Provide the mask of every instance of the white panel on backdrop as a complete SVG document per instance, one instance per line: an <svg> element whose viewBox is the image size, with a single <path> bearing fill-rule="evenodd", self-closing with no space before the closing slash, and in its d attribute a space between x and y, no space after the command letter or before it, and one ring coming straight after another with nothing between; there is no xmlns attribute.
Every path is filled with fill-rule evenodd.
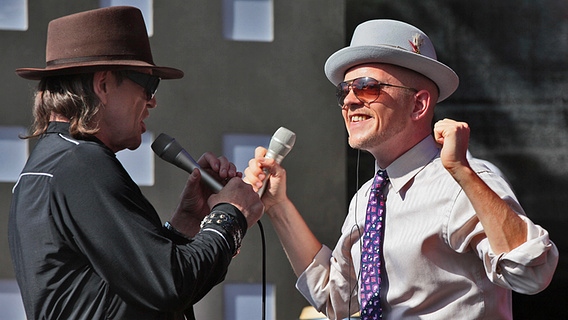
<svg viewBox="0 0 568 320"><path fill-rule="evenodd" d="M131 6L136 7L141 10L146 25L148 36L153 36L153 0L100 0L100 7L121 6Z"/></svg>
<svg viewBox="0 0 568 320"><path fill-rule="evenodd" d="M273 0L223 0L223 32L226 39L238 41L249 41L272 42L274 38Z"/></svg>
<svg viewBox="0 0 568 320"><path fill-rule="evenodd" d="M262 284L250 283L233 283L233 284L224 284L225 320L241 320L262 319ZM266 284L266 308L265 310L266 320L276 320L276 312L275 308L276 304L275 287L273 284Z"/></svg>
<svg viewBox="0 0 568 320"><path fill-rule="evenodd" d="M225 134L223 137L223 155L226 157L237 166L237 170L242 172L248 165L248 161L254 157L254 151L259 145L267 148L270 142L271 136L267 135L241 134Z"/></svg>
<svg viewBox="0 0 568 320"><path fill-rule="evenodd" d="M0 30L7 30L26 31L28 28L28 7L27 0L2 0L0 3Z"/></svg>
<svg viewBox="0 0 568 320"><path fill-rule="evenodd" d="M26 129L22 127L0 126L0 182L13 182L17 181L19 175L24 166L29 154L28 149L28 139L20 139L19 136L27 134Z"/></svg>
<svg viewBox="0 0 568 320"><path fill-rule="evenodd" d="M142 136L142 144L135 150L124 150L120 151L116 154L118 158L132 178L139 186L150 186L154 185L154 153L151 148L152 143L154 138L152 132L147 131Z"/></svg>
<svg viewBox="0 0 568 320"><path fill-rule="evenodd" d="M26 320L26 317L19 289L16 280L9 280L0 280L0 320Z"/></svg>

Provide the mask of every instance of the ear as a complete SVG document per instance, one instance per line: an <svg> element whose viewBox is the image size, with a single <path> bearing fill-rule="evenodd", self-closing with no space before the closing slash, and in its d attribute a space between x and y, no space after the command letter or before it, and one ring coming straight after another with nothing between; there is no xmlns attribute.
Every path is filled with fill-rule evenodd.
<svg viewBox="0 0 568 320"><path fill-rule="evenodd" d="M414 95L414 107L411 116L412 120L416 121L428 116L431 112L430 111L434 106L432 102L432 96L429 91L425 90L421 90Z"/></svg>
<svg viewBox="0 0 568 320"><path fill-rule="evenodd" d="M100 72L95 72L93 78L93 90L100 100L102 104L106 104L108 100L108 96L107 98L108 92L108 83L110 75L110 71L98 71Z"/></svg>

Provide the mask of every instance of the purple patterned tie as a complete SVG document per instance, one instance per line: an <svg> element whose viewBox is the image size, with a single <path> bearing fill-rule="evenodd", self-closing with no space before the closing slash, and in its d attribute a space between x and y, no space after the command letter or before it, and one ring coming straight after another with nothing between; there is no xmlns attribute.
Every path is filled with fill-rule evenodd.
<svg viewBox="0 0 568 320"><path fill-rule="evenodd" d="M380 301L380 285L381 281L380 277L381 259L380 255L383 226L383 219L385 208L385 197L382 191L389 179L385 170L379 170L375 176L372 187L368 203L365 224L365 231L363 238L361 257L361 319L365 320L382 318L382 311Z"/></svg>

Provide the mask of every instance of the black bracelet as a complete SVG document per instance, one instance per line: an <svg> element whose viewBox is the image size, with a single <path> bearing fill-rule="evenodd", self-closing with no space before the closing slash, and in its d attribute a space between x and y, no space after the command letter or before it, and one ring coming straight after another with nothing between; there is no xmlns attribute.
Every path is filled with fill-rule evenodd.
<svg viewBox="0 0 568 320"><path fill-rule="evenodd" d="M201 229L203 230L209 227L216 229L220 228L233 238L233 248L228 248L233 250L233 256L239 253L241 245L243 236L243 232L241 227L238 221L231 215L225 212L214 209L209 215L205 217L201 223Z"/></svg>

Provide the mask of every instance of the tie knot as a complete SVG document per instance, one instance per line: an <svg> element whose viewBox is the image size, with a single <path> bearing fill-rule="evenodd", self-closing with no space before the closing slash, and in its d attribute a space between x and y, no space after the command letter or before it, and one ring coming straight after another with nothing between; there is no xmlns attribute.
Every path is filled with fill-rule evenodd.
<svg viewBox="0 0 568 320"><path fill-rule="evenodd" d="M386 170L378 170L374 178L372 189L376 190L380 190L387 184L389 180Z"/></svg>

